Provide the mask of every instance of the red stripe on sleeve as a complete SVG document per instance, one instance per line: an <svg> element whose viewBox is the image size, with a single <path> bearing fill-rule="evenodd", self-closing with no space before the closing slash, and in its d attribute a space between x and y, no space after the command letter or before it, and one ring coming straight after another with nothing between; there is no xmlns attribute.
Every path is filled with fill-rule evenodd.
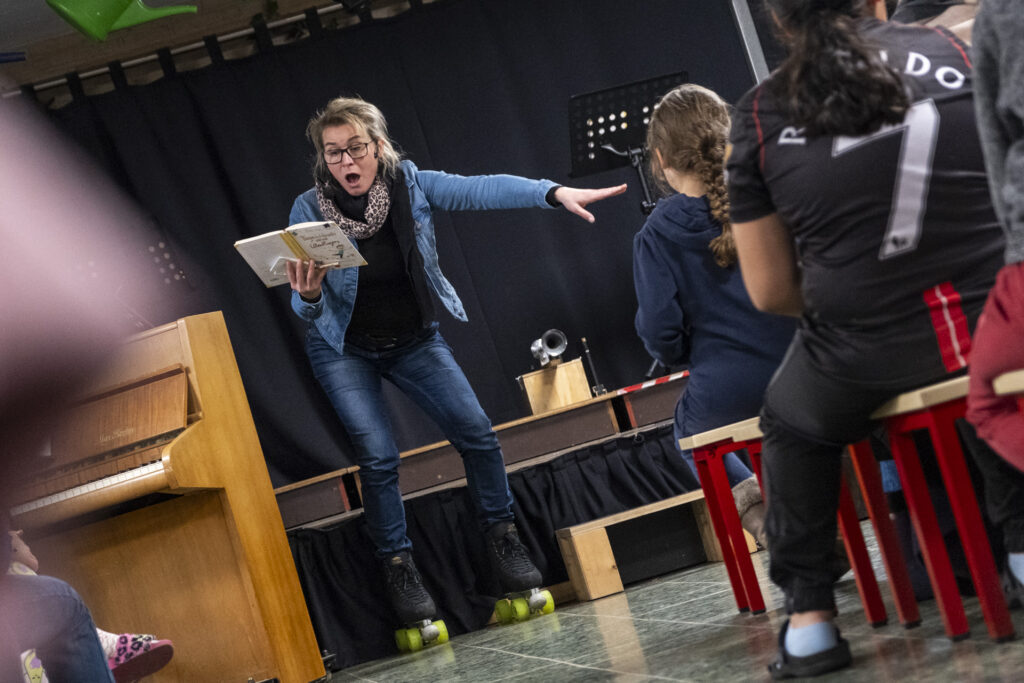
<svg viewBox="0 0 1024 683"><path fill-rule="evenodd" d="M958 39L953 35L940 27L927 27L945 38L954 46L961 55L967 67L973 68L971 62L967 53Z"/></svg>
<svg viewBox="0 0 1024 683"><path fill-rule="evenodd" d="M752 112L757 134L759 150L759 167L763 174L765 159L765 151L763 131L761 125L758 114L759 110L759 101L762 90L760 86L756 91L753 100L753 105Z"/></svg>
<svg viewBox="0 0 1024 683"><path fill-rule="evenodd" d="M948 281L923 291L923 300L928 308L943 364L950 373L966 366L970 348L970 339L967 327L967 322L961 307L961 299L959 294Z"/></svg>
<svg viewBox="0 0 1024 683"><path fill-rule="evenodd" d="M962 297L954 288L951 282L946 282L940 285L940 290L950 302L954 301L955 305L950 305L948 309L954 330L954 335L957 340L958 345L965 362L969 362L971 347L971 338L967 318L962 308Z"/></svg>

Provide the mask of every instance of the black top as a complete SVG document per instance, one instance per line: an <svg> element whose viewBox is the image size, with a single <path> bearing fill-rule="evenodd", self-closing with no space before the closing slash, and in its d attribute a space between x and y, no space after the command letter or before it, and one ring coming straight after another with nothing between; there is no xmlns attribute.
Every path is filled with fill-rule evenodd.
<svg viewBox="0 0 1024 683"><path fill-rule="evenodd" d="M748 92L737 105L731 136L732 150L728 164L731 219L738 224L777 213L793 234L799 259L806 312L802 337L819 363L834 374L864 380L931 378L964 366L969 345L968 328L972 329L1000 263L1003 240L991 203L974 117L970 65L966 46L947 31L866 20L861 25L864 36L885 51L888 61L904 74L914 102L903 123L857 138L838 136L809 137L789 123L783 107L773 95L773 77Z"/></svg>
<svg viewBox="0 0 1024 683"><path fill-rule="evenodd" d="M407 265L395 232L393 215L390 211L384 223L373 236L357 241L357 247L368 263L360 269L356 300L346 335L354 335L401 338L411 335L421 327L421 316L412 287Z"/></svg>
<svg viewBox="0 0 1024 683"><path fill-rule="evenodd" d="M368 263L359 270L356 300L346 334L346 341L363 347L388 346L399 340L409 339L434 321L435 312L425 278L422 257L416 247L409 196L404 183L404 175L399 168L395 178L386 180L392 198L389 213L379 230L369 238L357 240L357 247ZM352 197L339 187L330 196L344 215L363 222L368 196Z"/></svg>

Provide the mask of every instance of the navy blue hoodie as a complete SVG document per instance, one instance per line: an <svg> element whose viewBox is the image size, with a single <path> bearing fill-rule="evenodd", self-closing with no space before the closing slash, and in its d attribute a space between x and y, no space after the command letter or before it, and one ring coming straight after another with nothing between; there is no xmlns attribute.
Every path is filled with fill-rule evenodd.
<svg viewBox="0 0 1024 683"><path fill-rule="evenodd" d="M650 355L666 366L689 365L690 377L676 410L676 433L688 435L759 415L764 390L793 337L798 319L761 313L754 308L745 289L738 266L723 268L715 264L709 243L721 233L721 227L711 216L707 199L677 194L661 200L634 239L634 280L639 306L635 321L636 329Z"/></svg>

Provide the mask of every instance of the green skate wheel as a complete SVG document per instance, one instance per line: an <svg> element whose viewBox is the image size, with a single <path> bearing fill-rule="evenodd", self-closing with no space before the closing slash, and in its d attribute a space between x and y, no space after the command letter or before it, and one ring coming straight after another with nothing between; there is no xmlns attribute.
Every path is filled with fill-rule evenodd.
<svg viewBox="0 0 1024 683"><path fill-rule="evenodd" d="M516 621L522 621L528 619L530 615L530 609L526 598L516 598L511 601L511 607Z"/></svg>
<svg viewBox="0 0 1024 683"><path fill-rule="evenodd" d="M409 652L415 652L421 650L423 647L423 640L418 628L406 629L408 636Z"/></svg>
<svg viewBox="0 0 1024 683"><path fill-rule="evenodd" d="M549 614L553 612L555 608L555 606L552 594L547 590L541 591L541 595L545 597L545 602L543 606L540 611L543 614Z"/></svg>
<svg viewBox="0 0 1024 683"><path fill-rule="evenodd" d="M396 644L400 652L414 652L422 649L423 645L422 638L417 627L396 630L395 634Z"/></svg>
<svg viewBox="0 0 1024 683"><path fill-rule="evenodd" d="M497 602L495 606L496 620L501 624L507 624L513 622L515 618L512 606L509 600L503 599Z"/></svg>
<svg viewBox="0 0 1024 683"><path fill-rule="evenodd" d="M449 636L447 628L443 620L438 620L432 623L437 627L439 632L435 642L439 644L443 644L449 642Z"/></svg>
<svg viewBox="0 0 1024 683"><path fill-rule="evenodd" d="M399 629L394 632L395 641L399 652L408 652L408 637L405 629Z"/></svg>

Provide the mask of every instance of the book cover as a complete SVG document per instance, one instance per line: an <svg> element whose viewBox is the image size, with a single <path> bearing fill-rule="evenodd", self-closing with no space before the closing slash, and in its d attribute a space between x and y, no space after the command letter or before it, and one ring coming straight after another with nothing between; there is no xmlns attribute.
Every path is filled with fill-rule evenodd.
<svg viewBox="0 0 1024 683"><path fill-rule="evenodd" d="M319 264L335 268L357 267L367 264L352 242L335 222L317 221L296 224L284 229L237 241L234 246L267 287L289 283L285 264L289 261L314 260Z"/></svg>

